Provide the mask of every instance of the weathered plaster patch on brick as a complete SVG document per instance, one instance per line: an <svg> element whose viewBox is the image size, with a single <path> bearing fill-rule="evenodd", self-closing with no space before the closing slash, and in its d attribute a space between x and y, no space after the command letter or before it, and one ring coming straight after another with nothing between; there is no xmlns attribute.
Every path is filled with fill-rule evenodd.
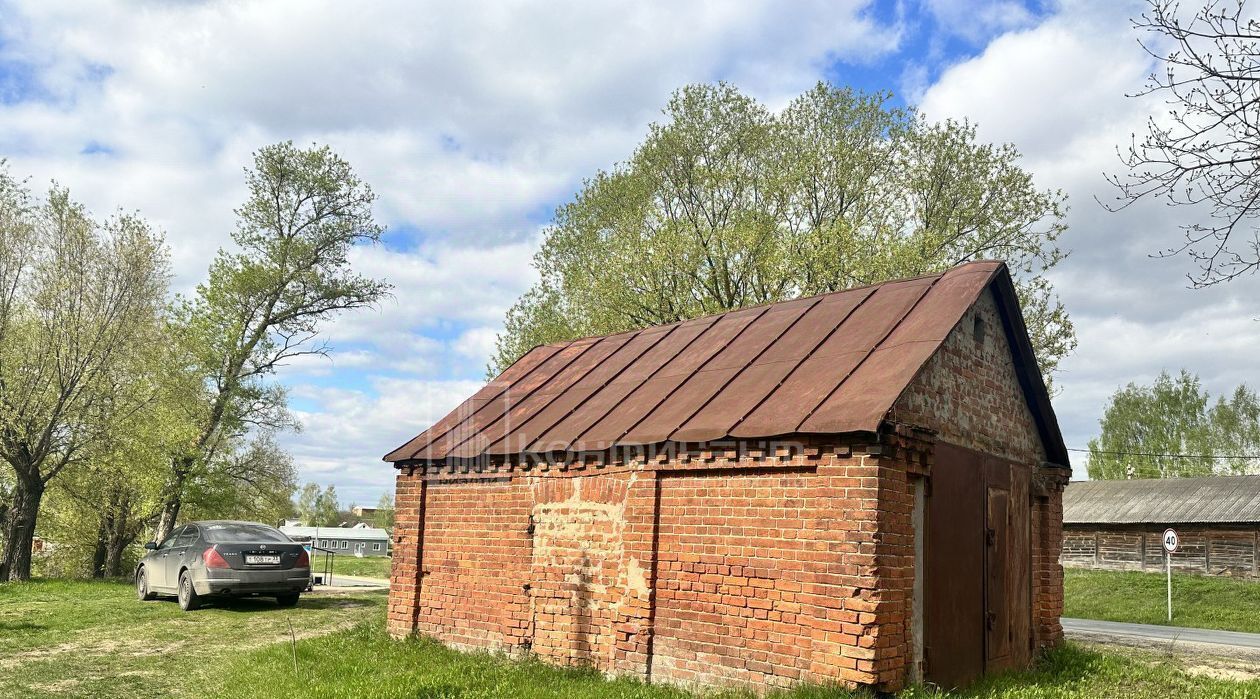
<svg viewBox="0 0 1260 699"><path fill-rule="evenodd" d="M534 653L559 664L606 666L611 659L615 640L613 629L621 597L618 587L624 550L623 540L626 478L609 477L598 479L536 479L536 493L554 498L564 490L569 490L569 498L535 504L532 514L535 529L532 544L531 589Z"/></svg>

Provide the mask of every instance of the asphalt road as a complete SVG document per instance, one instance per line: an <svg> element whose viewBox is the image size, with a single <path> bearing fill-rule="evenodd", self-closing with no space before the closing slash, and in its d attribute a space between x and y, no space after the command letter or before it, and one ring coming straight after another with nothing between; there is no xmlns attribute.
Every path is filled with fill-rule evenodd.
<svg viewBox="0 0 1260 699"><path fill-rule="evenodd" d="M1060 621L1067 636L1091 640L1100 639L1104 637L1126 639L1138 642L1147 641L1206 644L1260 652L1260 634L1178 627L1064 618Z"/></svg>

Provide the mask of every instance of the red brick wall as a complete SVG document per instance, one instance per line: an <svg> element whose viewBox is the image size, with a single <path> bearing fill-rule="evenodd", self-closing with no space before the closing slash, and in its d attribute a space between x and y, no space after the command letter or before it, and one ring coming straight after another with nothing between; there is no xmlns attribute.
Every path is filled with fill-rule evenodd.
<svg viewBox="0 0 1260 699"><path fill-rule="evenodd" d="M425 486L423 529L417 616L414 631L438 638L455 647L514 652L524 649L530 620L528 601L522 587L531 580L530 537L525 533L533 504L531 490L519 481L498 482L429 482ZM395 560L415 549L409 548L395 552ZM393 631L406 633L406 628L390 624Z"/></svg>
<svg viewBox="0 0 1260 699"><path fill-rule="evenodd" d="M1034 639L1038 648L1056 645L1064 639L1060 619L1063 612L1063 568L1058 559L1063 539L1062 514L1062 489L1068 477L1063 473L1043 474L1043 481L1052 481L1043 491L1045 496L1034 501L1032 509L1033 573L1033 619Z"/></svg>
<svg viewBox="0 0 1260 699"><path fill-rule="evenodd" d="M942 346L898 400L892 412L894 421L932 429L940 440L1036 467L1045 459L1045 450L1017 377L992 291L986 291L963 317ZM983 343L976 343L974 328L976 317L983 321Z"/></svg>
<svg viewBox="0 0 1260 699"><path fill-rule="evenodd" d="M656 619L651 677L678 683L752 683L785 686L804 680L840 680L872 685L895 674L880 675L881 661L900 651L900 628L880 625L877 613L888 594L877 577L877 460L859 458L840 461L811 472L753 472L663 476L661 487Z"/></svg>
<svg viewBox="0 0 1260 699"><path fill-rule="evenodd" d="M418 560L418 525L424 519L419 506L422 500L423 483L420 477L412 474L410 468L399 469L396 479L394 500L395 504L395 525L391 550L391 580L387 614L387 629L393 636L404 636L414 633L420 586Z"/></svg>
<svg viewBox="0 0 1260 699"><path fill-rule="evenodd" d="M548 661L648 677L660 682L788 685L801 681L843 681L895 689L904 681L907 656L905 622L913 571L912 541L904 472L893 459L811 447L788 458L749 459L746 455L691 457L605 472L511 472L488 482L457 474L399 475L389 629L394 635L426 634L458 647L516 652L528 648Z"/></svg>

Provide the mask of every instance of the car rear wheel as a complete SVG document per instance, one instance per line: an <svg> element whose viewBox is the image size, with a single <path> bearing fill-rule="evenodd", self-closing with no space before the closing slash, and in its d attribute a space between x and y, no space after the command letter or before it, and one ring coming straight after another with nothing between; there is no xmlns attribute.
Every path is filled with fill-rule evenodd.
<svg viewBox="0 0 1260 699"><path fill-rule="evenodd" d="M180 576L178 590L178 600L181 610L186 611L191 611L196 609L200 606L201 600L193 587L189 573L185 570Z"/></svg>
<svg viewBox="0 0 1260 699"><path fill-rule="evenodd" d="M137 571L136 578L136 592L138 600L143 601L150 601L156 598L156 595L150 591L147 582L147 571L142 567Z"/></svg>
<svg viewBox="0 0 1260 699"><path fill-rule="evenodd" d="M277 604L282 607L291 607L296 606L300 598L300 593L294 593L284 594L276 596Z"/></svg>

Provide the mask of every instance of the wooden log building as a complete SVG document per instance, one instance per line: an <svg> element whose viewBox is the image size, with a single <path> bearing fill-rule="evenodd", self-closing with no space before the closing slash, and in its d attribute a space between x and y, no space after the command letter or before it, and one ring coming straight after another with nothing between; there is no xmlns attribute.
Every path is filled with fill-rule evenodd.
<svg viewBox="0 0 1260 699"><path fill-rule="evenodd" d="M1064 493L1064 539L1061 560L1065 566L1117 570L1141 570L1163 573L1165 564L1161 540L1164 529L1176 528L1181 543L1171 562L1174 570L1192 573L1260 578L1260 475L1191 478L1087 481L1070 482Z"/></svg>

